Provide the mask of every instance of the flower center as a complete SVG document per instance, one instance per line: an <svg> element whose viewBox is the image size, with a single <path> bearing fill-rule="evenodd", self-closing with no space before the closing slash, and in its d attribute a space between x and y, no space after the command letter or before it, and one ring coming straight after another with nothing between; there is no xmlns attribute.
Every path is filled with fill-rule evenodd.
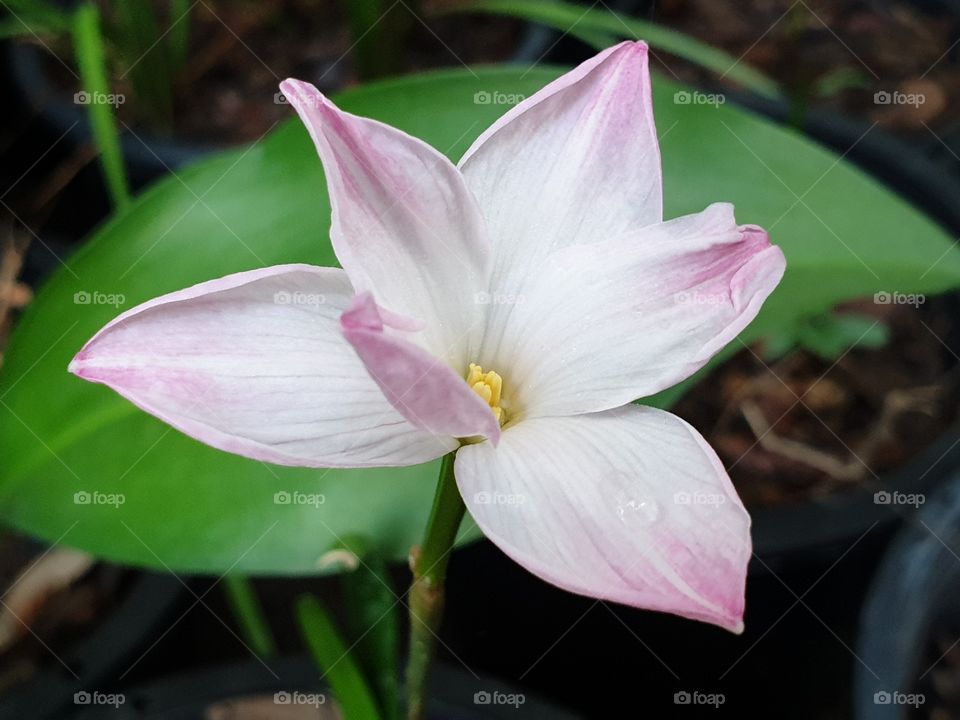
<svg viewBox="0 0 960 720"><path fill-rule="evenodd" d="M506 418L505 418L501 403L502 379L500 375L493 371L484 372L481 366L471 362L466 381L473 391L483 399L490 407L502 427Z"/></svg>

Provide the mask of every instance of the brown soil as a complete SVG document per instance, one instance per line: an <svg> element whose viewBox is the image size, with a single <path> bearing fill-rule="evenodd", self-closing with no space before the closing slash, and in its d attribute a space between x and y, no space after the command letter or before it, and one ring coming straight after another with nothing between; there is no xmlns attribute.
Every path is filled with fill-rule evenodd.
<svg viewBox="0 0 960 720"><path fill-rule="evenodd" d="M0 693L30 680L39 669L57 662L53 656L66 657L70 646L90 631L98 621L112 611L123 594L130 573L104 565L97 565L67 588L37 598L38 607L32 608L20 638L0 653ZM0 586L6 595L19 574L43 558L46 548L35 542L13 534L8 533L0 536Z"/></svg>
<svg viewBox="0 0 960 720"><path fill-rule="evenodd" d="M716 46L778 80L795 100L869 118L889 128L912 131L927 141L931 138L925 124L936 130L955 124L960 108L960 65L957 61L960 20L945 13L925 14L907 0L836 2L832 0L757 0L747 3L730 0L660 0L654 19ZM686 79L715 84L716 78L661 54L671 72ZM876 92L923 95L922 103L878 104L873 100Z"/></svg>
<svg viewBox="0 0 960 720"><path fill-rule="evenodd" d="M883 319L891 331L891 341L881 350L852 349L834 363L799 349L772 363L764 362L762 346L742 351L694 387L673 410L700 430L718 453L747 507L761 507L820 498L870 483L920 453L957 419L960 402L960 362L944 342L951 343L951 318L947 299L929 301L921 307L878 305L865 301L847 307L861 314L871 314Z"/></svg>

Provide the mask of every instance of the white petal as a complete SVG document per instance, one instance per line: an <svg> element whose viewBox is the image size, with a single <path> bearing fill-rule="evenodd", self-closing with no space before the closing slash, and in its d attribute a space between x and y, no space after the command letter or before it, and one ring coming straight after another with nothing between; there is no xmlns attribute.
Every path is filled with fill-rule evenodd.
<svg viewBox="0 0 960 720"><path fill-rule="evenodd" d="M575 593L714 623L735 632L741 632L747 564L751 554L749 519L718 458L698 433L679 418L659 410L632 405L595 415L527 420L505 429L497 449L486 443L464 446L457 454L455 468L458 485L470 511L482 531L509 556L542 579Z"/></svg>
<svg viewBox="0 0 960 720"><path fill-rule="evenodd" d="M438 457L457 446L455 440L413 428L388 402L340 331L339 319L354 293L343 270L290 264L235 274L154 299L121 315L92 338L71 363L70 371L85 379L107 385L137 405L199 441L229 452L277 464L325 467L396 466L418 464Z"/></svg>
<svg viewBox="0 0 960 720"><path fill-rule="evenodd" d="M571 244L606 240L662 219L662 197L659 147L654 124L646 44L627 42L606 50L550 84L513 109L479 137L461 161L460 167L486 218L494 253L493 292L517 293L518 280L530 274L551 250Z"/></svg>
<svg viewBox="0 0 960 720"><path fill-rule="evenodd" d="M341 111L310 84L289 79L280 86L305 123L323 162L332 208L331 237L336 253L358 292L371 291L377 303L391 311L425 321L422 346L460 371L467 371L469 349L481 331L482 308L475 302L475 295L487 288L489 273L489 247L481 215L458 170L443 155L421 141L387 125Z"/></svg>
<svg viewBox="0 0 960 720"><path fill-rule="evenodd" d="M699 369L748 325L781 278L785 263L780 249L770 245L765 232L753 226L737 226L730 204L716 204L699 214L648 227L607 243L574 246L555 251L509 302L495 306L479 363L497 370L504 378L504 397L510 401L514 417L565 415L610 409L670 387Z"/></svg>

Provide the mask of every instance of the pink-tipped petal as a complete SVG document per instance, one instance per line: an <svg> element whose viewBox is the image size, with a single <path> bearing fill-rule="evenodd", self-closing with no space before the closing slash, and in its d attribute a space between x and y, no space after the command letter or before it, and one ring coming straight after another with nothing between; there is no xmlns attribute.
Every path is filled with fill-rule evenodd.
<svg viewBox="0 0 960 720"><path fill-rule="evenodd" d="M474 301L478 293L486 290L489 272L489 248L481 215L458 170L447 158L423 142L389 126L339 110L312 85L296 80L285 80L280 87L305 124L323 162L332 208L331 238L338 257L358 292L371 291L379 305L427 324L418 342L434 354L459 367L470 362L467 356L482 308Z"/></svg>
<svg viewBox="0 0 960 720"><path fill-rule="evenodd" d="M340 332L339 319L354 293L343 270L302 265L287 265L234 274L151 300L119 316L92 338L71 362L69 370L83 379L109 386L141 408L201 442L229 452L277 464L322 467L402 466L425 462L452 450L457 442L413 427L388 403Z"/></svg>
<svg viewBox="0 0 960 720"><path fill-rule="evenodd" d="M340 320L344 336L350 342L389 402L414 426L439 435L461 438L484 436L496 444L500 436L499 423L488 405L467 384L464 377L455 372L441 360L395 333L388 333L386 328L403 329L405 319L387 315L376 304L370 293L360 293Z"/></svg>
<svg viewBox="0 0 960 720"><path fill-rule="evenodd" d="M521 565L548 582L575 593L713 623L734 632L742 631L747 563L751 556L750 521L715 453L695 430L677 417L660 410L631 405L594 415L527 420L505 429L498 448L485 444L463 446L457 453L455 471L458 485L470 512L487 537Z"/></svg>
<svg viewBox="0 0 960 720"><path fill-rule="evenodd" d="M526 417L574 414L607 410L670 387L698 370L751 322L781 279L786 264L782 253L759 227L736 225L731 204L718 203L697 214L642 229L610 242L564 248L552 254L518 292L519 303L494 309L479 364L509 369L508 382L514 404Z"/></svg>
<svg viewBox="0 0 960 720"><path fill-rule="evenodd" d="M601 53L572 70L513 108L479 137L459 165L485 216L494 252L493 291L516 294L520 280L534 271L552 249L570 244L594 242L618 236L629 230L662 220L662 186L659 148L653 116L647 45L637 42L625 42Z"/></svg>

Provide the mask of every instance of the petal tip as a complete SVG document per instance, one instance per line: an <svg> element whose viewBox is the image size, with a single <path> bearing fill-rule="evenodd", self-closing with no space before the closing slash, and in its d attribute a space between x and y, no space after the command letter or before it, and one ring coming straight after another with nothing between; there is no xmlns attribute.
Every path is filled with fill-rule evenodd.
<svg viewBox="0 0 960 720"><path fill-rule="evenodd" d="M758 226L740 226L743 241L749 243L751 255L736 272L730 280L730 293L735 307L742 311L751 306L758 312L760 306L779 284L785 272L786 266L786 258L781 248L771 243L767 232Z"/></svg>
<svg viewBox="0 0 960 720"><path fill-rule="evenodd" d="M67 370L70 374L83 378L83 364L82 351L72 359L68 365Z"/></svg>
<svg viewBox="0 0 960 720"><path fill-rule="evenodd" d="M321 109L330 104L326 96L311 83L293 78L287 78L278 85L287 103L293 106L298 113L308 109Z"/></svg>
<svg viewBox="0 0 960 720"><path fill-rule="evenodd" d="M350 305L342 314L340 318L341 329L346 333L350 333L363 330L377 332L381 332L384 328L384 324L371 293L367 291L357 294L353 299Z"/></svg>
<svg viewBox="0 0 960 720"><path fill-rule="evenodd" d="M647 55L649 50L648 44L642 40L634 40L630 41L628 40L621 44L621 46L633 53L639 55Z"/></svg>
<svg viewBox="0 0 960 720"><path fill-rule="evenodd" d="M719 618L710 622L718 627L735 635L742 635L745 629L745 625L742 613L737 615L733 615L723 618Z"/></svg>
<svg viewBox="0 0 960 720"><path fill-rule="evenodd" d="M313 92L317 94L320 94L318 90L310 83L296 78L287 78L279 83L279 86L282 91L286 93L288 92L292 93Z"/></svg>
<svg viewBox="0 0 960 720"><path fill-rule="evenodd" d="M607 50L606 61L615 58L619 61L636 62L644 65L648 64L649 46L645 41L639 40L628 40L612 47Z"/></svg>
<svg viewBox="0 0 960 720"><path fill-rule="evenodd" d="M68 373L85 380L93 382L98 381L92 362L93 359L90 350L90 343L88 343L72 358L67 368Z"/></svg>

